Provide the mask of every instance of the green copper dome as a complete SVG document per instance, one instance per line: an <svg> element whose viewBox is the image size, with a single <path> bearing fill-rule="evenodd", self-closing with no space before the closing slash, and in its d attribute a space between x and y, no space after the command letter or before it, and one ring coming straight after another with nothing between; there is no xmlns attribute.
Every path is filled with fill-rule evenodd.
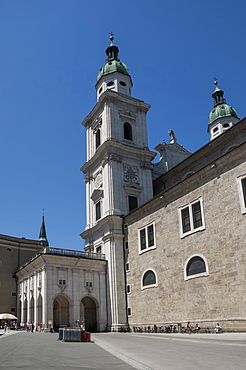
<svg viewBox="0 0 246 370"><path fill-rule="evenodd" d="M224 92L221 90L216 86L215 90L212 95L214 99L214 109L210 112L208 125L209 124L210 124L219 118L230 116L232 116L236 118L238 118L238 116L236 110L232 107L226 104L224 97L223 99Z"/></svg>
<svg viewBox="0 0 246 370"><path fill-rule="evenodd" d="M104 66L101 68L99 73L97 77L97 83L101 78L101 77L115 72L119 72L126 75L129 75L127 66L124 63L120 62L120 60L118 56L119 50L117 46L116 46L111 42L110 46L106 49L106 53L108 57ZM113 37L110 37L111 41L113 40Z"/></svg>

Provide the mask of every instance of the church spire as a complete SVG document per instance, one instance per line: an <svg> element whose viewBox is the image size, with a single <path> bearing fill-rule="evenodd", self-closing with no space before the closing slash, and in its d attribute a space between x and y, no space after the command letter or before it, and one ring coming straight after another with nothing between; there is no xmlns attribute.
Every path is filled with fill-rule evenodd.
<svg viewBox="0 0 246 370"><path fill-rule="evenodd" d="M42 220L39 236L39 241L45 242L46 245L48 245L48 242L46 232L44 217L44 212L43 210Z"/></svg>

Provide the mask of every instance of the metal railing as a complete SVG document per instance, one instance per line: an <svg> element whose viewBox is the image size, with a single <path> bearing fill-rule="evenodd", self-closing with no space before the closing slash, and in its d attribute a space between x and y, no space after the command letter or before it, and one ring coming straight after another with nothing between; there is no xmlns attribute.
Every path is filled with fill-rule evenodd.
<svg viewBox="0 0 246 370"><path fill-rule="evenodd" d="M88 258L100 260L105 260L105 255L106 254L81 251L66 249L57 248L51 247L44 247L44 248L41 253L51 254L64 256L68 256L80 258Z"/></svg>

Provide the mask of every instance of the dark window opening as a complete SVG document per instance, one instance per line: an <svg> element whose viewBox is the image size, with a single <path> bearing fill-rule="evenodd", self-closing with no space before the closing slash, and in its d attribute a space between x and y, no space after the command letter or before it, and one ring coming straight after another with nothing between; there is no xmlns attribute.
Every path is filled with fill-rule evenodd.
<svg viewBox="0 0 246 370"><path fill-rule="evenodd" d="M99 201L97 204L96 202L96 220L100 219L101 217L101 205Z"/></svg>
<svg viewBox="0 0 246 370"><path fill-rule="evenodd" d="M120 83L122 86L126 86L126 83L122 81L120 81Z"/></svg>
<svg viewBox="0 0 246 370"><path fill-rule="evenodd" d="M129 212L130 212L138 207L138 202L137 197L131 196L128 197L129 207Z"/></svg>
<svg viewBox="0 0 246 370"><path fill-rule="evenodd" d="M146 286L156 284L156 277L153 271L149 270L144 274L143 281L143 286Z"/></svg>
<svg viewBox="0 0 246 370"><path fill-rule="evenodd" d="M99 90L99 95L102 91L102 86Z"/></svg>
<svg viewBox="0 0 246 370"><path fill-rule="evenodd" d="M100 133L100 129L98 129L96 133L96 148L98 148L100 144L101 140L100 135L101 137Z"/></svg>
<svg viewBox="0 0 246 370"><path fill-rule="evenodd" d="M201 210L200 201L194 204L192 204L192 209L193 219L194 229L202 226L202 217Z"/></svg>
<svg viewBox="0 0 246 370"><path fill-rule="evenodd" d="M109 86L113 86L115 84L113 83L115 82L111 81L107 83L108 88Z"/></svg>
<svg viewBox="0 0 246 370"><path fill-rule="evenodd" d="M131 140L132 140L132 127L130 123L126 122L124 124L124 139Z"/></svg>
<svg viewBox="0 0 246 370"><path fill-rule="evenodd" d="M241 180L242 186L243 195L244 201L244 206L246 209L246 178Z"/></svg>
<svg viewBox="0 0 246 370"><path fill-rule="evenodd" d="M191 230L190 217L189 213L189 209L188 207L186 208L181 211L182 223L183 233L189 232Z"/></svg>
<svg viewBox="0 0 246 370"><path fill-rule="evenodd" d="M147 249L146 248L146 234L145 229L141 229L143 230L140 230L140 246L141 250Z"/></svg>
<svg viewBox="0 0 246 370"><path fill-rule="evenodd" d="M187 265L187 276L189 276L201 273L206 272L206 269L205 262L201 257L197 256L191 258Z"/></svg>
<svg viewBox="0 0 246 370"><path fill-rule="evenodd" d="M218 127L217 127L213 129L213 131L214 133L218 131Z"/></svg>
<svg viewBox="0 0 246 370"><path fill-rule="evenodd" d="M148 247L154 246L154 230L153 225L151 225L147 227L148 239Z"/></svg>

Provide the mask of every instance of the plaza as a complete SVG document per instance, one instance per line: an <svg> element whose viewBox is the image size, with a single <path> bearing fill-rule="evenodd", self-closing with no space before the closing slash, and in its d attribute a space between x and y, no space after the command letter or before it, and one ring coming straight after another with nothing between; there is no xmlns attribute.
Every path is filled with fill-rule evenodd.
<svg viewBox="0 0 246 370"><path fill-rule="evenodd" d="M28 369L84 369L88 370L92 369L109 370L122 369L126 370L135 369L151 370L170 369L180 370L195 369L246 369L246 333L200 334L183 334L175 333L171 334L141 333L98 333L92 334L92 342L80 343L63 342L58 340L58 333L30 333L18 331L0 335L0 369Z"/></svg>

